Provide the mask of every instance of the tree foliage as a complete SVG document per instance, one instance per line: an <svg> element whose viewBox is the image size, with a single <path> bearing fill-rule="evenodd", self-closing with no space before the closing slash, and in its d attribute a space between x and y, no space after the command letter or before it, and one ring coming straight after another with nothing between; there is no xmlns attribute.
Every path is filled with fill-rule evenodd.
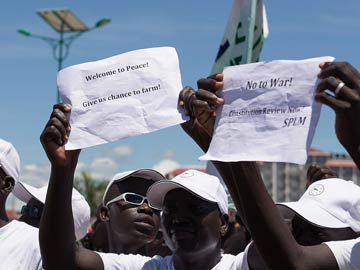
<svg viewBox="0 0 360 270"><path fill-rule="evenodd" d="M82 171L80 177L76 177L75 180L74 185L77 190L84 196L89 205L91 209L91 215L93 218L96 214L97 208L100 203L101 203L103 195L105 191L108 181L104 180L99 180L92 177L90 172L84 171Z"/></svg>

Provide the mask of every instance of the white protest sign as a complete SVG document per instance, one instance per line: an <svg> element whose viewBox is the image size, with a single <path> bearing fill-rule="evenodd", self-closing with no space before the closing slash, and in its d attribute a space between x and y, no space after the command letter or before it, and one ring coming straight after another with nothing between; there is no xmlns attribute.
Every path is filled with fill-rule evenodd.
<svg viewBox="0 0 360 270"><path fill-rule="evenodd" d="M71 133L65 147L69 150L83 148L117 140L123 138L147 133L184 122L185 118L178 109L178 95L182 88L181 78L177 53L173 47L161 47L132 51L98 61L85 63L65 68L59 72L57 80L60 94L63 102L73 105L70 117Z"/></svg>
<svg viewBox="0 0 360 270"><path fill-rule="evenodd" d="M307 158L307 153L313 137L320 113L321 105L314 101L314 91L318 81L317 75L320 70L318 66L321 62L334 61L334 57L321 57L297 61L282 60L227 67L224 71L224 88L221 94L226 103L219 109L212 141L207 153L200 160L237 161L255 161L286 162L304 164Z"/></svg>

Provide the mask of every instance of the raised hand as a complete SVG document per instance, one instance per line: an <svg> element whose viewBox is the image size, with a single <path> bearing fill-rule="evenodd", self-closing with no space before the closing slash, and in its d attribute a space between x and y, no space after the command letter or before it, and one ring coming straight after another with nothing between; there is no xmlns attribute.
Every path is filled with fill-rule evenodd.
<svg viewBox="0 0 360 270"><path fill-rule="evenodd" d="M71 128L68 120L66 116L71 110L71 106L66 104L61 103L53 106L53 110L49 119L40 137L40 140L45 151L49 159L53 166L66 166L72 164L76 166L77 159L80 152L79 150L66 151L64 146L67 140L70 133Z"/></svg>
<svg viewBox="0 0 360 270"><path fill-rule="evenodd" d="M340 142L348 151L358 165L359 168L360 161L358 160L360 140L360 74L352 65L346 62L327 62L320 64L321 71L318 76L324 80L318 85L315 97L316 100L332 108L336 114L335 131ZM332 93L327 92L329 89Z"/></svg>
<svg viewBox="0 0 360 270"><path fill-rule="evenodd" d="M310 165L307 171L307 180L306 187L307 187L311 184L319 180L330 178L337 178L338 176L336 172L329 168L321 165L317 165L313 164L315 165Z"/></svg>
<svg viewBox="0 0 360 270"><path fill-rule="evenodd" d="M187 122L182 124L182 128L197 142L204 151L206 151L211 140L213 132L216 115L216 109L224 103L224 99L218 97L215 93L223 87L223 74L215 74L215 75L202 79L198 80L198 92L188 86L181 91L179 95L179 105L183 107L191 119Z"/></svg>

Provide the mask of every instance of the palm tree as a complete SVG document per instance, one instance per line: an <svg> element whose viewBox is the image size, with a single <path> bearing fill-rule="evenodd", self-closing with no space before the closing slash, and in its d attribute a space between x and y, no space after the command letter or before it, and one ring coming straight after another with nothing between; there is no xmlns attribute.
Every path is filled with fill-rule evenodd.
<svg viewBox="0 0 360 270"><path fill-rule="evenodd" d="M100 203L101 203L103 194L104 194L108 181L104 180L100 180L94 179L91 175L91 173L86 171L82 171L81 173L81 177L76 177L75 180L74 185L77 190L84 196L90 207L91 211L91 215L93 218L96 214L97 208Z"/></svg>

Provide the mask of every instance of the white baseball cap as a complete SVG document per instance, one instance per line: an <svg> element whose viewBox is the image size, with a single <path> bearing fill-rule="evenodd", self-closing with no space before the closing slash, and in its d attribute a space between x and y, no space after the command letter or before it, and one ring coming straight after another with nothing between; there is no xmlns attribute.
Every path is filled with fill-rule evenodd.
<svg viewBox="0 0 360 270"><path fill-rule="evenodd" d="M318 181L310 185L301 198L297 202L278 203L279 205L283 205L291 209L306 220L318 226L330 228L343 228L350 227L356 232L360 232L360 187L352 182L337 178L331 178Z"/></svg>
<svg viewBox="0 0 360 270"><path fill-rule="evenodd" d="M182 188L200 198L204 200L217 203L221 213L224 214L228 214L228 200L227 195L224 188L219 179L215 176L211 175L195 170L188 170L170 180L156 182L148 189L147 196L149 203L155 207L162 209L164 206L164 199L167 193L173 189Z"/></svg>
<svg viewBox="0 0 360 270"><path fill-rule="evenodd" d="M84 197L73 187L72 198L72 209L74 222L74 226L76 238L78 240L82 239L86 235L88 227L90 226L90 208ZM41 202L41 203L45 204L46 195L48 186L47 185L39 188L34 187L30 185L20 181L18 181L15 185L13 192L14 196L23 202L28 203L30 199L34 198Z"/></svg>
<svg viewBox="0 0 360 270"><path fill-rule="evenodd" d="M15 182L18 181L19 177L20 167L20 159L18 154L16 150L12 144L2 139L0 139L0 165L6 174L11 177L14 178Z"/></svg>
<svg viewBox="0 0 360 270"><path fill-rule="evenodd" d="M115 174L107 186L103 196L103 200L102 201L103 205L106 205L106 202L111 200L113 198L107 198L107 200L106 201L107 194L110 188L113 184L124 180L130 177L136 177L153 181L154 182L161 180L166 180L165 176L164 176L159 172L155 170L151 169L141 169L137 170L127 171Z"/></svg>

